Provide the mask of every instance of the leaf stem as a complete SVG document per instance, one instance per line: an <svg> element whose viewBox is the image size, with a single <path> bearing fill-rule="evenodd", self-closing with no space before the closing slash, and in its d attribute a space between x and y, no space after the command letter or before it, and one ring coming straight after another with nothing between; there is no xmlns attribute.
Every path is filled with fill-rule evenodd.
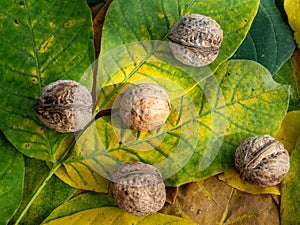
<svg viewBox="0 0 300 225"><path fill-rule="evenodd" d="M47 184L48 182L51 178L64 162L68 157L70 152L73 148L76 142L76 138L74 137L72 141L60 159L54 163L50 171L49 172L47 177L45 177L41 184L38 188L37 190L30 199L26 206L22 211L18 218L17 219L14 224L19 224L22 219L25 215L35 200ZM78 137L79 136L84 132L84 129L78 133Z"/></svg>
<svg viewBox="0 0 300 225"><path fill-rule="evenodd" d="M41 184L38 188L37 190L31 198L27 205L26 206L23 210L22 212L15 222L15 224L19 224L20 222L27 212L37 197L46 185L53 175L62 164L63 163L59 162L55 164L54 164L50 171L49 172L48 176L44 178L44 179Z"/></svg>
<svg viewBox="0 0 300 225"><path fill-rule="evenodd" d="M229 210L230 205L234 194L235 194L235 190L233 187L231 190L230 196L227 203L226 207L224 211L221 219L219 223L217 224L221 225L224 224L225 221L227 217Z"/></svg>

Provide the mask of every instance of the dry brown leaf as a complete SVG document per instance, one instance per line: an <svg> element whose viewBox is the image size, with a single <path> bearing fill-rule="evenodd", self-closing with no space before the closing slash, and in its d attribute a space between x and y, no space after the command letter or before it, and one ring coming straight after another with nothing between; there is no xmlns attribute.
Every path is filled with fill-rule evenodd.
<svg viewBox="0 0 300 225"><path fill-rule="evenodd" d="M166 202L169 203L174 204L177 196L178 191L178 187L170 187L166 186Z"/></svg>
<svg viewBox="0 0 300 225"><path fill-rule="evenodd" d="M174 204L167 203L161 212L186 218L189 218L193 221L198 224L214 225L219 224L239 224L243 225L264 224L280 225L278 208L271 195L255 195L242 192L232 188L222 181L219 181L216 177L212 177L204 181L191 183L179 187L176 200Z"/></svg>

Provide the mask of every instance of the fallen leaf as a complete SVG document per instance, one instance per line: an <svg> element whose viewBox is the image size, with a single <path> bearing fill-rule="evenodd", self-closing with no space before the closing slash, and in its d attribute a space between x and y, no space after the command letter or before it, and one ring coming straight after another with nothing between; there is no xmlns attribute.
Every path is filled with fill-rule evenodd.
<svg viewBox="0 0 300 225"><path fill-rule="evenodd" d="M279 213L277 207L272 198L272 196L267 194L263 195L255 195L239 191L232 188L222 181L219 181L216 177L212 177L201 182L187 184L179 187L176 202L173 204L166 204L160 212L178 216L185 218L189 218L193 221L198 224L213 225L217 224L221 225L230 224L250 225L257 224L266 224L279 225Z"/></svg>
<svg viewBox="0 0 300 225"><path fill-rule="evenodd" d="M178 191L178 187L172 187L166 186L166 201L167 203L171 203L171 204L175 203L175 202L177 195Z"/></svg>

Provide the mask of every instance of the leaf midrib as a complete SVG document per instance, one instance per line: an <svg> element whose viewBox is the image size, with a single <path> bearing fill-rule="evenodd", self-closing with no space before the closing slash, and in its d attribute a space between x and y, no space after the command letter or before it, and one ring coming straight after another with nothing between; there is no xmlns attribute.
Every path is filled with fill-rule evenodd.
<svg viewBox="0 0 300 225"><path fill-rule="evenodd" d="M35 38L33 29L32 22L29 11L27 3L27 0L24 0L24 7L25 5L26 14L28 21L28 25L30 33L32 47L34 54L33 58L34 56L36 70L38 82L40 92L42 89L41 84L41 80L40 67L37 53L37 49L34 47L36 46L35 42Z"/></svg>
<svg viewBox="0 0 300 225"><path fill-rule="evenodd" d="M266 92L255 94L257 95L252 96L248 96L244 98L239 99L231 102L229 104L225 104L209 110L204 113L200 115L198 115L186 121L181 124L178 124L174 126L170 129L154 135L152 135L147 138L141 140L135 141L132 143L126 143L126 146L130 146L145 142L149 140L172 132L172 131L177 129L190 123L195 120L202 118L212 113L225 108L226 107L228 107L237 103L251 99L258 98L258 96L262 95L263 94L271 94L272 92L276 92L281 89L286 89L286 86L281 86L279 87ZM110 153L112 151L115 151L119 149L119 147L117 147L109 149Z"/></svg>

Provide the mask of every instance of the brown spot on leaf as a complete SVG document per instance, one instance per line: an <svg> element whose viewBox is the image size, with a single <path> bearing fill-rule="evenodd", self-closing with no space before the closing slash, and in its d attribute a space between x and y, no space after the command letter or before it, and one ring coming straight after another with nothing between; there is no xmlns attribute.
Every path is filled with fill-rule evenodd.
<svg viewBox="0 0 300 225"><path fill-rule="evenodd" d="M39 53L45 53L52 44L53 44L54 36L52 35L53 36L49 36L51 37L47 40L45 42L41 47L39 51Z"/></svg>
<svg viewBox="0 0 300 225"><path fill-rule="evenodd" d="M75 23L76 25L76 20L72 19L68 21L63 25L66 27L70 27L74 25Z"/></svg>

